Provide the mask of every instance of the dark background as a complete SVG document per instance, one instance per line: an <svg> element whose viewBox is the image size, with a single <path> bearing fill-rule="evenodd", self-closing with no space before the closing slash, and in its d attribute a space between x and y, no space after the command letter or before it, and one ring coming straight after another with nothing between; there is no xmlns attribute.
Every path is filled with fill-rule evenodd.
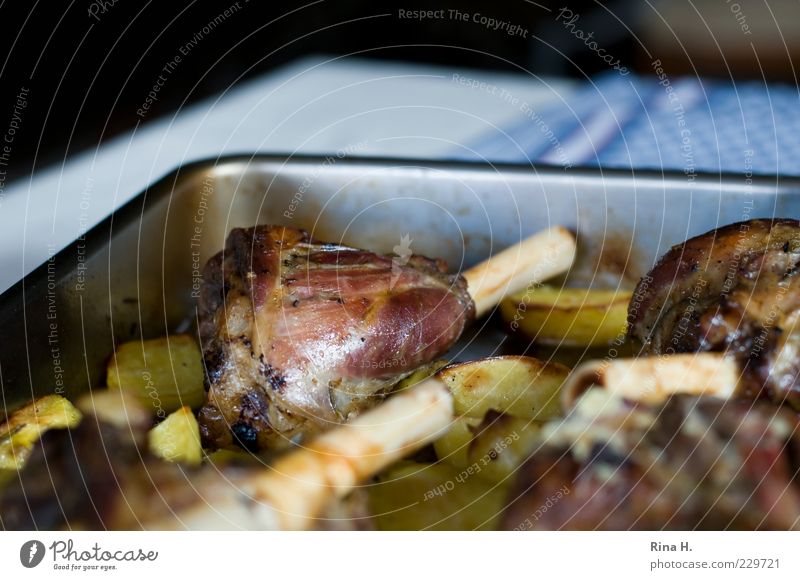
<svg viewBox="0 0 800 580"><path fill-rule="evenodd" d="M674 74L796 81L791 59L797 35L780 35L780 26L793 26L784 10L797 11L798 3L782 2L784 12L776 15L761 2L740 1L746 24L757 29L755 34L742 35L742 16L733 13L727 0L664 1L630 2L496 0L492 2L466 0L457 3L376 1L261 2L240 0L241 11L225 20L190 52L162 89L147 118L151 119L310 53L352 54L371 59L389 59L511 71L523 68L544 75L587 77L608 68L542 6L556 10L564 6L580 14L580 27L593 31L599 44L633 70L649 75L651 55L658 55ZM231 5L231 1L147 2L132 0L105 2L51 0L34 2L17 1L0 5L4 60L0 74L0 114L10 120L19 88L30 88L21 129L16 136L8 176L9 181L129 129L141 121L136 113L165 63L204 26ZM455 8L519 24L529 31L528 39L495 31L471 22L446 19L411 20L397 18L398 10Z"/></svg>

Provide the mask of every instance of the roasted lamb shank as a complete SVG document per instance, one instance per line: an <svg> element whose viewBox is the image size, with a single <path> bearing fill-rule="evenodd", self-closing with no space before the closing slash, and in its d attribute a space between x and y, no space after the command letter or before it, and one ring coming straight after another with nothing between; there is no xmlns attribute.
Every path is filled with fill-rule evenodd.
<svg viewBox="0 0 800 580"><path fill-rule="evenodd" d="M304 436L347 421L349 417L379 402L382 395L402 378L446 352L474 317L475 307L462 277L447 274L443 262L414 255L403 258L380 255L342 245L315 242L303 231L285 227L260 226L252 229L236 229L230 234L225 249L207 262L199 307L201 341L208 378L208 398L198 417L205 446L212 448L241 447L252 451L281 448Z"/></svg>
<svg viewBox="0 0 800 580"><path fill-rule="evenodd" d="M648 275L638 285L629 309L630 334L642 342L644 353L659 354L705 351L723 352L735 358L742 367L741 395L749 397L767 397L776 402L787 402L800 409L800 275L800 222L788 219L757 219L723 227L677 245L664 255Z"/></svg>

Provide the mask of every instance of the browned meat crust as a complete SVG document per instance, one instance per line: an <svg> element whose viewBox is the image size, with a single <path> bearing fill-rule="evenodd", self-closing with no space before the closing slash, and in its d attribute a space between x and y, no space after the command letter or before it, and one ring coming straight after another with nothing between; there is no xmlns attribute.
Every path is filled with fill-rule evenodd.
<svg viewBox="0 0 800 580"><path fill-rule="evenodd" d="M281 448L307 435L340 423L376 403L398 380L447 351L474 316L474 308L462 277L446 275L444 263L414 255L403 261L336 244L315 243L304 231L282 227L260 226L250 230L236 229L230 234L225 250L207 262L199 306L201 339L208 377L208 399L198 416L205 446L213 448L239 446L253 451Z"/></svg>
<svg viewBox="0 0 800 580"><path fill-rule="evenodd" d="M662 257L649 274L639 283L629 309L630 334L642 342L645 353L666 354L681 352L710 351L726 352L740 361L744 370L743 394L750 397L767 396L777 402L787 401L800 409L800 328L797 323L800 313L800 222L786 219L774 220L759 219L730 225L694 238L674 247Z"/></svg>

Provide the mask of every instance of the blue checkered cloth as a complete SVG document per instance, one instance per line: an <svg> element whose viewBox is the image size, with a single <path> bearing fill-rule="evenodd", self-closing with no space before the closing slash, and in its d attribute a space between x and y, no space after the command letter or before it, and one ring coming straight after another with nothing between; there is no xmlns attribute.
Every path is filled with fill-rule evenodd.
<svg viewBox="0 0 800 580"><path fill-rule="evenodd" d="M607 74L596 78L563 102L532 111L521 105L519 118L508 126L486 133L453 155L462 159L486 159L498 162L533 162L575 166L596 166L620 168L640 168L717 173L721 172L800 175L800 93L797 87L750 82L736 83L685 78L660 82L654 77L638 77Z"/></svg>

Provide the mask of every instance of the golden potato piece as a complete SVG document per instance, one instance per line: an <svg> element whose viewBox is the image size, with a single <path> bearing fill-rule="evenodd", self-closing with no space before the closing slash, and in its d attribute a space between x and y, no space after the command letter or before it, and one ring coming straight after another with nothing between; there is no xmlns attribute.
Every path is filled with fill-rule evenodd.
<svg viewBox="0 0 800 580"><path fill-rule="evenodd" d="M163 419L167 414L184 406L195 408L200 406L204 400L204 373L201 353L194 339L188 335L174 335L151 340L127 342L119 346L108 365L107 382L110 389L121 389L134 393L141 402L151 408L156 416Z"/></svg>
<svg viewBox="0 0 800 580"><path fill-rule="evenodd" d="M459 470L470 468L473 473L480 477L497 482L505 482L512 473L527 459L531 452L540 442L540 423L489 410L483 421L469 417L458 417L448 432L433 444L439 460L449 463Z"/></svg>
<svg viewBox="0 0 800 580"><path fill-rule="evenodd" d="M30 454L34 445L47 430L55 428L73 428L81 421L81 413L66 399L58 395L49 395L40 398L12 413L6 422L0 425L0 469L7 469L14 470L22 467Z"/></svg>
<svg viewBox="0 0 800 580"><path fill-rule="evenodd" d="M478 470L480 477L497 482L507 482L519 466L525 461L541 442L540 424L513 416L490 411L479 426L474 429L474 435L468 447L466 457L468 464Z"/></svg>
<svg viewBox="0 0 800 580"><path fill-rule="evenodd" d="M460 469L468 465L468 453L470 444L474 436L473 429L482 423L480 419L462 416L455 419L446 433L434 442L434 447L438 459L446 462Z"/></svg>
<svg viewBox="0 0 800 580"><path fill-rule="evenodd" d="M502 356L449 365L436 374L450 389L454 397L455 414L482 419L489 409L527 419L545 420L560 415L559 390L570 371L567 367L558 363L547 363L531 357L517 356Z"/></svg>
<svg viewBox="0 0 800 580"><path fill-rule="evenodd" d="M494 530L497 526L497 518L503 506L506 493L505 489L469 473L465 470L459 470L448 464L439 462L435 464L401 463L380 475L378 483L369 488L369 507L377 528L383 530Z"/></svg>
<svg viewBox="0 0 800 580"><path fill-rule="evenodd" d="M395 392L403 390L413 386L436 373L440 369L447 365L449 361L442 359L438 359L415 370L412 374L398 382L394 389Z"/></svg>
<svg viewBox="0 0 800 580"><path fill-rule="evenodd" d="M168 461L184 463L193 466L200 464L203 454L198 423L192 411L187 405L171 414L162 422L148 432L148 442L151 453Z"/></svg>
<svg viewBox="0 0 800 580"><path fill-rule="evenodd" d="M520 331L538 343L545 344L584 347L606 345L625 336L627 327L627 309L632 295L632 291L562 288L544 285L533 290L510 296L500 304L502 316L512 331Z"/></svg>

